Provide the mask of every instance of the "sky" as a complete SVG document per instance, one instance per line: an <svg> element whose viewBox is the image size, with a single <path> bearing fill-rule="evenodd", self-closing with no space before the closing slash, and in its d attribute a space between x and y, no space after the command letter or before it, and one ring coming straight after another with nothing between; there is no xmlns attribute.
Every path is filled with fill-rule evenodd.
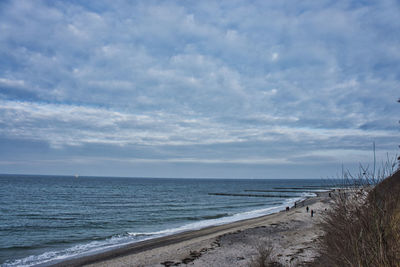
<svg viewBox="0 0 400 267"><path fill-rule="evenodd" d="M378 162L398 153L400 106L396 101L400 96L400 4L397 0L370 1L366 0L244 1L237 0L221 1L196 0L180 1L101 1L60 1L2 0L0 8L0 173L144 177L211 178L316 178L336 176L341 167L352 170L360 164L370 165L373 160L372 145L375 141Z"/></svg>

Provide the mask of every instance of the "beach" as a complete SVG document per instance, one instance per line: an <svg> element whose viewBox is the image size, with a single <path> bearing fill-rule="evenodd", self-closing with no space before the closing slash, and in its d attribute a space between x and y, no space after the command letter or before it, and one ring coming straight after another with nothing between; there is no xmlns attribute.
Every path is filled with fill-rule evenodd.
<svg viewBox="0 0 400 267"><path fill-rule="evenodd" d="M297 204L296 207L291 207L289 211L284 211L264 216L217 226L213 226L198 230L185 232L153 239L143 241L98 254L65 261L52 265L55 266L187 266L249 266L252 260L256 260L260 247L273 246L273 254L280 263L287 265L291 264L302 265L312 261L316 254L316 241L322 233L318 225L324 213L331 206L331 200L326 191ZM311 210L306 212L306 205ZM314 217L309 213L314 210Z"/></svg>

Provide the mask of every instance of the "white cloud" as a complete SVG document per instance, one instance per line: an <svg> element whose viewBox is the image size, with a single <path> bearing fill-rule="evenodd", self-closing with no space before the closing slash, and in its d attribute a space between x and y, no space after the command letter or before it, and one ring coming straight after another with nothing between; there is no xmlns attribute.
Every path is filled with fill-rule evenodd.
<svg viewBox="0 0 400 267"><path fill-rule="evenodd" d="M16 80L4 78L0 78L0 86L13 87L24 87L25 83L23 80Z"/></svg>
<svg viewBox="0 0 400 267"><path fill-rule="evenodd" d="M42 140L60 148L70 145L103 144L122 146L137 144L149 146L178 146L231 144L238 147L249 143L263 145L279 154L296 145L310 150L321 145L328 150L341 146L348 149L350 140L357 143L358 149L363 150L361 143L379 139L389 148L392 144L397 123L398 72L400 24L396 18L397 3L390 1L352 4L346 1L338 1L330 5L324 2L300 2L295 4L284 1L245 1L225 2L203 1L149 3L119 2L96 5L76 2L9 1L3 4L0 13L0 52L3 64L0 68L1 133L2 137ZM256 158L250 148L241 157ZM220 162L230 154L219 154ZM311 144L311 148L303 147L300 143Z"/></svg>
<svg viewBox="0 0 400 267"><path fill-rule="evenodd" d="M184 117L166 113L154 112L135 114L122 112L101 108L77 106L8 101L0 101L0 121L3 125L0 134L11 138L19 138L45 141L55 146L80 145L87 143L98 143L122 145L130 144L141 145L199 145L244 142L268 142L280 139L293 142L322 141L334 138L357 137L361 138L382 137L391 137L395 134L377 130L367 132L362 130L348 129L315 129L291 127L277 125L272 126L271 122L278 121L282 124L299 120L295 118L282 118L261 114L254 118L248 119L266 123L264 126L260 123L257 128L251 128L245 129L239 126L234 126L221 122L217 122L204 118L194 116Z"/></svg>
<svg viewBox="0 0 400 267"><path fill-rule="evenodd" d="M275 52L276 53L272 53L271 57L271 61L273 61L273 62L278 60L279 56L279 54Z"/></svg>

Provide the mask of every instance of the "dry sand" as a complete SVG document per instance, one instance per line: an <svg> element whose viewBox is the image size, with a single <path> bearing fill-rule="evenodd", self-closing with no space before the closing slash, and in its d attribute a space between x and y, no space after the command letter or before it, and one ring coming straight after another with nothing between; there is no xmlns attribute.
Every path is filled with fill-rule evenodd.
<svg viewBox="0 0 400 267"><path fill-rule="evenodd" d="M315 241L322 233L318 226L325 209L329 209L331 203L328 193L321 193L316 197L308 199L288 211L284 211L270 215L223 225L210 227L195 231L191 231L141 242L100 254L62 262L55 266L248 266L258 253L258 247L267 244L272 244L274 248L274 254L278 261L286 265L303 265L311 261L316 255ZM306 206L315 211L314 217L311 217L310 212L306 213Z"/></svg>

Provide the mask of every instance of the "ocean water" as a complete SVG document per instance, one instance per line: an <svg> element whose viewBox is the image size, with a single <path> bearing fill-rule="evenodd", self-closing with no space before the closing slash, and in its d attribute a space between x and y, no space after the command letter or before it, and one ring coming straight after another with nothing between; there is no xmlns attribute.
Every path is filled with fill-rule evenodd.
<svg viewBox="0 0 400 267"><path fill-rule="evenodd" d="M199 179L88 177L44 176L0 175L0 266L31 266L39 264L45 265L69 258L92 254L138 241L240 220L277 212L294 203L328 187L327 182L323 180L308 179L278 180L242 179Z"/></svg>

